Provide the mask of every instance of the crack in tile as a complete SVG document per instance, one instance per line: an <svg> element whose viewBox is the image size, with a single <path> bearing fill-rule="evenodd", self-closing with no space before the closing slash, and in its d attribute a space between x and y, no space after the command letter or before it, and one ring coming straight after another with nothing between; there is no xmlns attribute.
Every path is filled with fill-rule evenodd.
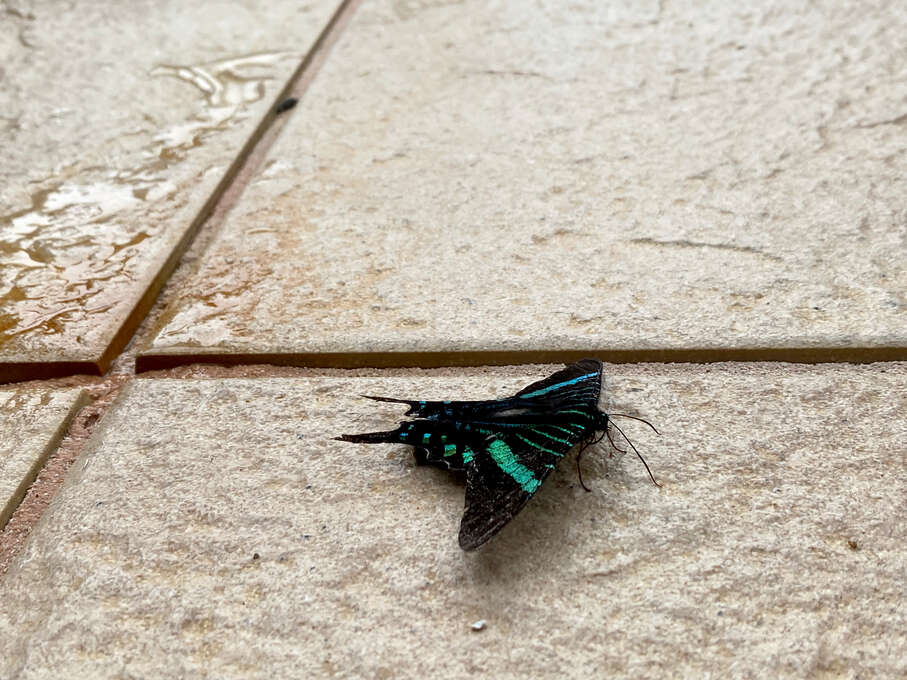
<svg viewBox="0 0 907 680"><path fill-rule="evenodd" d="M672 240L661 240L650 238L639 238L628 241L631 243L641 245L669 246L680 248L708 248L720 250L725 250L753 254L774 261L780 262L783 259L777 256L768 254L759 249L749 246L740 246L728 244L720 244L692 241L684 239Z"/></svg>

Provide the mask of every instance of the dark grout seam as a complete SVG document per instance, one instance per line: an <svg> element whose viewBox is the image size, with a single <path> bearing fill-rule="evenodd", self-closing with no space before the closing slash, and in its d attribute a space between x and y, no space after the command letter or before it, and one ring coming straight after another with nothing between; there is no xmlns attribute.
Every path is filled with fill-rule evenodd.
<svg viewBox="0 0 907 680"><path fill-rule="evenodd" d="M729 362L781 362L815 364L820 363L869 363L907 360L907 347L900 346L878 347L841 347L692 348L611 350L593 348L578 350L546 350L418 352L363 352L260 354L243 352L238 354L193 352L165 354L144 353L136 357L135 373L170 369L189 364L210 364L222 366L234 366L246 364L263 364L316 368L434 368L452 366L470 366L563 363L570 363L586 357L596 357L607 363L706 363Z"/></svg>
<svg viewBox="0 0 907 680"><path fill-rule="evenodd" d="M14 383L37 380L45 380L57 378L63 378L74 375L85 375L98 376L102 375L101 367L96 363L91 361L48 361L46 362L0 362L0 384Z"/></svg>
<svg viewBox="0 0 907 680"><path fill-rule="evenodd" d="M11 517L19 506L33 484L39 473L43 470L50 455L57 450L62 439L69 432L70 427L76 416L86 404L88 400L86 393L82 391L75 402L71 405L64 417L59 422L42 449L13 491L6 507L0 508L0 537Z"/></svg>
<svg viewBox="0 0 907 680"><path fill-rule="evenodd" d="M83 387L88 395L71 412L63 435L51 449L40 470L6 524L0 531L0 576L5 574L14 557L20 552L32 530L39 520L62 484L71 465L80 455L97 424L131 376L114 376Z"/></svg>

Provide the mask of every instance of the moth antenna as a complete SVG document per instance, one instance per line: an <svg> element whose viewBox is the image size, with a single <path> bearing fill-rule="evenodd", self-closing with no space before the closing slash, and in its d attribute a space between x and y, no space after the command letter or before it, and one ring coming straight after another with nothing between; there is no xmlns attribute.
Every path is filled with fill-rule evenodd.
<svg viewBox="0 0 907 680"><path fill-rule="evenodd" d="M615 423L611 423L627 442L639 458L645 467L651 479L656 486L661 487L662 485L656 481L648 465L633 443Z"/></svg>
<svg viewBox="0 0 907 680"><path fill-rule="evenodd" d="M616 413L607 414L609 418L615 416L624 417L636 420L644 423L650 427L656 434L660 435L660 432L648 421L644 419L639 417L626 414Z"/></svg>

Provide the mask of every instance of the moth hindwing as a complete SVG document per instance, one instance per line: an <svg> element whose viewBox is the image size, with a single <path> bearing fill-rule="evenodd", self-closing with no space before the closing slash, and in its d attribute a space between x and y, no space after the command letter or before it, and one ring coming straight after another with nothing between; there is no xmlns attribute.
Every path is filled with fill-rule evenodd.
<svg viewBox="0 0 907 680"><path fill-rule="evenodd" d="M460 524L459 543L464 550L473 550L494 536L525 506L560 460L577 444L588 443L597 432L608 427L608 416L597 408L601 386L602 363L596 359L584 359L524 388L511 397L481 401L419 401L380 397L368 397L374 400L405 404L409 407L405 415L415 416L391 431L342 435L338 440L361 443L402 443L412 446L418 463L466 472L465 511Z"/></svg>

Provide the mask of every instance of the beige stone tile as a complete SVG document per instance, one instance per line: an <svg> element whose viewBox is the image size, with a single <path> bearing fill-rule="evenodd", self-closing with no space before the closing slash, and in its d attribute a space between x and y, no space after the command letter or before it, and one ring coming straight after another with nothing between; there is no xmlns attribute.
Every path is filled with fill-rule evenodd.
<svg viewBox="0 0 907 680"><path fill-rule="evenodd" d="M394 426L402 409L359 399L359 393L432 398L503 396L553 368L528 366L446 378L429 372L407 377L134 381L102 421L51 510L6 576L0 615L0 676L24 678L76 676L397 677L787 676L902 677L907 670L907 611L901 605L907 557L905 426L907 363L869 366L823 365L606 366L606 409L648 416L662 431L660 438L627 420L626 428L664 486L655 489L635 457L590 452L582 459L591 494L578 487L572 460L565 461L522 513L504 531L475 554L459 551L456 538L464 488L444 471L414 467L408 447L351 445L329 439L339 434ZM470 625L483 618L486 630L473 632Z"/></svg>
<svg viewBox="0 0 907 680"><path fill-rule="evenodd" d="M82 389L47 390L30 387L13 390L8 389L0 390L0 531L5 526L51 451L55 448L75 413L82 404L85 396Z"/></svg>
<svg viewBox="0 0 907 680"><path fill-rule="evenodd" d="M586 352L622 359L786 358L799 360L904 358L907 341L904 175L907 53L902 48L907 16L886 1L869 10L827 2L814 7L673 2L552 4L367 2L357 12L259 176L245 194L194 279L171 307L143 362L146 367L210 356L272 354L272 359L317 364L449 364L470 351L481 364L522 353L537 360Z"/></svg>
<svg viewBox="0 0 907 680"><path fill-rule="evenodd" d="M209 202L338 4L336 0L260 3L240 0L198 3L61 3L48 0L6 2L0 33L0 142L4 154L0 170L0 379L21 379L77 370L98 372L125 342L158 291L160 275L168 272L194 225L210 208Z"/></svg>

